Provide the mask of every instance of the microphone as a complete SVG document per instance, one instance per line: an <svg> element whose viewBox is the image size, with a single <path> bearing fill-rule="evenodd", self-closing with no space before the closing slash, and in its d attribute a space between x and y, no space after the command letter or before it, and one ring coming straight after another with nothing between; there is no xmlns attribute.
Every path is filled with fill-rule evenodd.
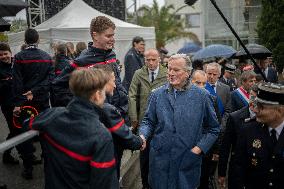
<svg viewBox="0 0 284 189"><path fill-rule="evenodd" d="M197 0L184 0L184 3L190 6L191 6L196 3Z"/></svg>

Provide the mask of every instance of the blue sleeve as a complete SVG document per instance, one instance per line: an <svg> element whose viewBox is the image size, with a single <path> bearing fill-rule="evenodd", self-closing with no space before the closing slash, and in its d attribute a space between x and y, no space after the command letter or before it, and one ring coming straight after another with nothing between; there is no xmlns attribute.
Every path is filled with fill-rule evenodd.
<svg viewBox="0 0 284 189"><path fill-rule="evenodd" d="M203 153L207 153L216 140L220 131L220 126L218 122L216 114L211 100L210 99L209 94L206 94L205 98L204 101L205 99L204 122L203 126L204 125L208 126L207 132L203 133L203 135L201 139L197 144L197 146L201 149Z"/></svg>
<svg viewBox="0 0 284 189"><path fill-rule="evenodd" d="M150 98L148 100L148 106L145 113L144 117L140 125L139 131L139 135L143 135L146 139L153 135L154 130L157 123L156 106L156 102L157 98L156 93L152 93L150 96Z"/></svg>

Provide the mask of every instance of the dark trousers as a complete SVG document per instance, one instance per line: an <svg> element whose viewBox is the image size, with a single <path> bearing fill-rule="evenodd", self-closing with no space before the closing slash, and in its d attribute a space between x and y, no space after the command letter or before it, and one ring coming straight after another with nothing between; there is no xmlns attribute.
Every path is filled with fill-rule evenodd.
<svg viewBox="0 0 284 189"><path fill-rule="evenodd" d="M142 182L143 188L150 188L149 185L148 181L149 169L149 160L150 144L150 140L147 140L146 148L142 151L140 153L140 167Z"/></svg>
<svg viewBox="0 0 284 189"><path fill-rule="evenodd" d="M34 153L36 149L35 148L33 145L33 141L36 139L34 138L31 139L26 141L18 145L17 148L18 151L22 160L23 160L23 165L26 170L32 171L33 167L33 163ZM39 113L49 108L49 104L48 101L42 102L32 101L28 101L23 105L28 106L32 106L36 108L38 112Z"/></svg>
<svg viewBox="0 0 284 189"><path fill-rule="evenodd" d="M204 157L203 156L201 169L200 186L199 185L198 189L214 189L216 188L215 177L214 175L217 167L217 161L212 161L212 156L210 155L208 155Z"/></svg>
<svg viewBox="0 0 284 189"><path fill-rule="evenodd" d="M8 126L9 132L9 133L6 139L7 140L11 138L16 136L21 133L15 126L14 128L13 121L13 111L14 107L10 105L1 105L1 110L6 120ZM10 153L12 148L7 150L6 149L5 153Z"/></svg>

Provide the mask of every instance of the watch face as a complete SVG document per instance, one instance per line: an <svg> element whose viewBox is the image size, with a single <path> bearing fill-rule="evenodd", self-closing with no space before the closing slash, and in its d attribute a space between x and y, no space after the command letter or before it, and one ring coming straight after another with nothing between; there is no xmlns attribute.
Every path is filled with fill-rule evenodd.
<svg viewBox="0 0 284 189"><path fill-rule="evenodd" d="M34 117L38 115L38 111L34 107L30 106L23 106L22 108L21 106L21 111L18 117L13 116L13 123L16 128L22 128L22 124L23 124L25 120L30 119L32 117Z"/></svg>

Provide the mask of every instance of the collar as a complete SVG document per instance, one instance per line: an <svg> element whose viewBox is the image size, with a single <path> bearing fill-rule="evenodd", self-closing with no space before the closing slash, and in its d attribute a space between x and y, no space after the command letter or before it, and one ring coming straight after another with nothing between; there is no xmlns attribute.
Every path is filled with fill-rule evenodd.
<svg viewBox="0 0 284 189"><path fill-rule="evenodd" d="M149 68L148 71L149 74L152 72L154 72L155 77L158 73L159 71L159 66L153 71L151 71Z"/></svg>
<svg viewBox="0 0 284 189"><path fill-rule="evenodd" d="M277 135L280 136L281 133L283 129L284 125L284 120L280 125L273 129L276 129L275 130ZM268 126L269 132L270 132L273 128L269 127Z"/></svg>
<svg viewBox="0 0 284 189"><path fill-rule="evenodd" d="M37 44L28 44L28 46L24 49L32 49L37 48Z"/></svg>
<svg viewBox="0 0 284 189"><path fill-rule="evenodd" d="M249 107L250 118L253 119L257 116L256 115Z"/></svg>
<svg viewBox="0 0 284 189"><path fill-rule="evenodd" d="M185 84L182 88L182 89L176 91L185 91L191 88L192 86L191 81L190 83L190 79L188 79ZM174 92L175 88L171 85L168 83L167 86L167 91L170 92Z"/></svg>

